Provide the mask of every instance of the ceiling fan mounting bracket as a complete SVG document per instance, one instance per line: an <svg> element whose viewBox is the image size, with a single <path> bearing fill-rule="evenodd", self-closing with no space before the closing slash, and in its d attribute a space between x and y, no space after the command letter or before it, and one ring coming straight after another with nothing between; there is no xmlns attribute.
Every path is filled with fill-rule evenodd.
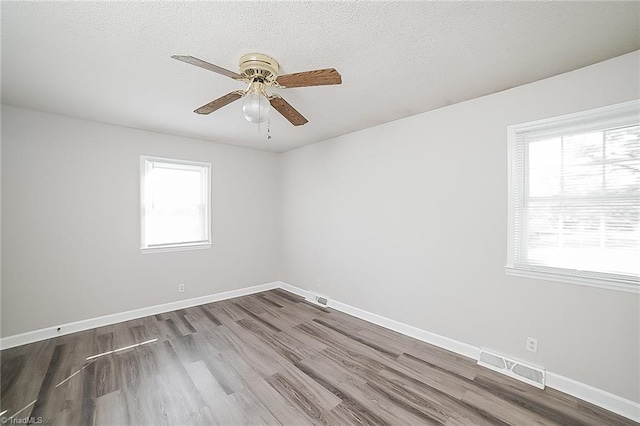
<svg viewBox="0 0 640 426"><path fill-rule="evenodd" d="M278 76L279 66L278 62L273 58L263 54L257 53L251 53L242 56L239 61L240 75L245 79L251 81L259 81L268 86L277 86L276 80Z"/></svg>

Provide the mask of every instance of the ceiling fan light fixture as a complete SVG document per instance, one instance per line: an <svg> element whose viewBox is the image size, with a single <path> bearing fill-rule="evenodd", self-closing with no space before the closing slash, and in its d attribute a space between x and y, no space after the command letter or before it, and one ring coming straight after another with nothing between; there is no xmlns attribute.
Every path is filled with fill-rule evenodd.
<svg viewBox="0 0 640 426"><path fill-rule="evenodd" d="M246 95L244 97L242 105L242 109L244 117L248 122L256 124L263 122L267 119L270 109L270 103L266 95L264 84L255 81L251 83Z"/></svg>
<svg viewBox="0 0 640 426"><path fill-rule="evenodd" d="M320 69L290 74L279 75L279 66L277 61L269 56L257 53L252 53L242 56L239 67L240 74L188 55L173 55L172 58L225 76L235 80L248 83L249 87L245 90L236 90L220 97L194 110L196 114L207 115L237 100L244 98L242 108L245 119L251 123L259 123L265 121L272 107L294 126L300 126L309 122L306 118L278 94L268 94L265 89L269 87L275 87L281 89L342 84L341 75L333 68Z"/></svg>

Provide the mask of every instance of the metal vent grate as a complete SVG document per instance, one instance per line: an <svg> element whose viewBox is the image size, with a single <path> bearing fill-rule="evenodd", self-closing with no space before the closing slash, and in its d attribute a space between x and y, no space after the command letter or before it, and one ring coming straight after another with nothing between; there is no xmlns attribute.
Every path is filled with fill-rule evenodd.
<svg viewBox="0 0 640 426"><path fill-rule="evenodd" d="M320 306L327 307L329 303L329 298L325 296L309 292L309 296L305 299L310 302Z"/></svg>
<svg viewBox="0 0 640 426"><path fill-rule="evenodd" d="M520 362L482 349L478 361L478 365L480 365L542 389L545 387L545 371L540 368L524 364Z"/></svg>

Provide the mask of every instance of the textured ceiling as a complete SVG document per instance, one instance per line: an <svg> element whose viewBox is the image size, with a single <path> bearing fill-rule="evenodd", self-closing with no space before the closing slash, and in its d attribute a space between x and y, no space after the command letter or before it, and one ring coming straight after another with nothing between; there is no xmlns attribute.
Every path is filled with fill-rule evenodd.
<svg viewBox="0 0 640 426"><path fill-rule="evenodd" d="M120 125L275 151L282 151L562 73L640 49L640 2L398 2L390 3L356 2L125 2L2 2L2 103ZM207 116L197 116L192 110L230 91L244 88L243 84L217 74L170 59L173 54L192 55L234 71L241 54L255 51L268 54L280 61L282 74L334 66L343 76L343 85L276 90L309 120L308 124L295 128L272 110L271 121L271 140L266 140L266 126L249 125L241 115L241 100Z"/></svg>

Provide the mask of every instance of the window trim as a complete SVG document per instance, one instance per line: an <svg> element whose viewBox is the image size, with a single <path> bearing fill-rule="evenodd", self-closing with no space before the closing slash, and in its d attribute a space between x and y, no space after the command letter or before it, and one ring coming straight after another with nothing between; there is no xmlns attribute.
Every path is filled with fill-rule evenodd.
<svg viewBox="0 0 640 426"><path fill-rule="evenodd" d="M212 206L211 201L211 163L193 161L153 156L141 155L140 158L140 250L141 254L161 253L168 252L207 249L212 248L212 234L211 230L212 226L211 215ZM147 165L154 161L182 166L192 166L204 168L206 175L204 179L205 185L206 199L206 231L207 239L203 241L195 241L147 246L145 239L145 204Z"/></svg>
<svg viewBox="0 0 640 426"><path fill-rule="evenodd" d="M506 275L527 278L559 282L640 294L640 280L631 276L583 271L562 268L546 267L542 266L531 268L524 265L519 265L515 262L516 232L516 191L520 177L515 167L516 153L519 134L526 131L552 129L560 127L569 128L584 129L582 123L594 120L612 125L628 122L628 117L634 114L637 118L640 114L640 99L590 110L536 121L507 126L508 162L508 182L507 189L508 193L507 236L507 262L504 268Z"/></svg>

